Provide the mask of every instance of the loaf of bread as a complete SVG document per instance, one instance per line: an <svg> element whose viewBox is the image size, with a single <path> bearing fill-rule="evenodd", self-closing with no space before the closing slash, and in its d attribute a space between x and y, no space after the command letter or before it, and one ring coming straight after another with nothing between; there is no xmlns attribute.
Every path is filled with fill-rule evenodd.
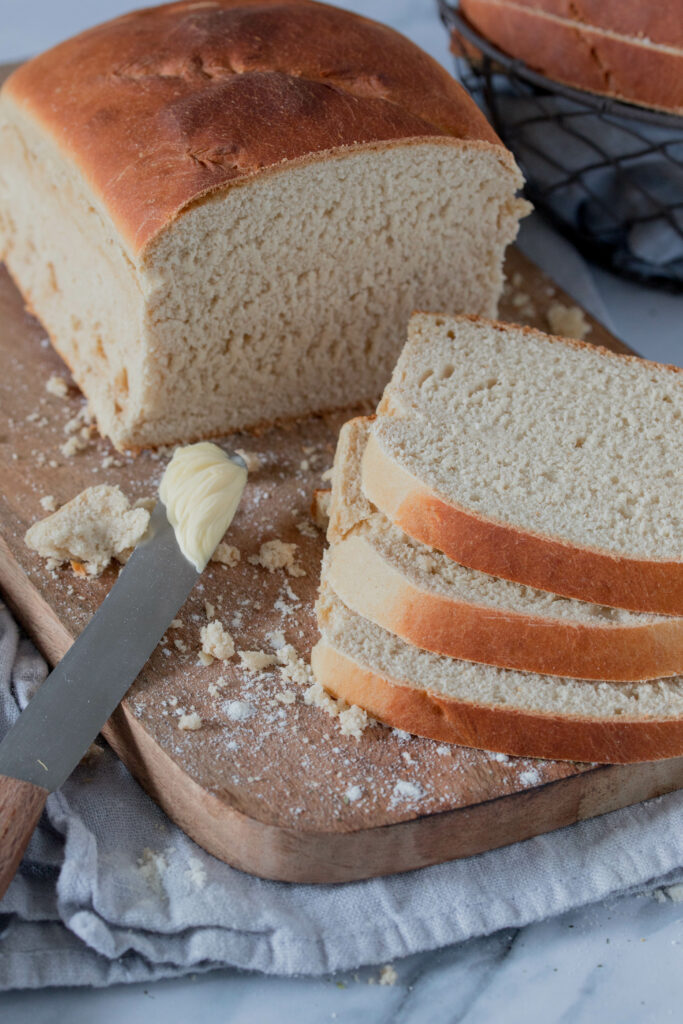
<svg viewBox="0 0 683 1024"><path fill-rule="evenodd" d="M460 0L460 10L475 29L501 50L554 80L576 87L616 97L638 104L679 113L683 112L683 2L649 3L645 0L607 0L581 0L577 3L566 0Z"/></svg>
<svg viewBox="0 0 683 1024"><path fill-rule="evenodd" d="M405 533L474 569L568 597L614 607L673 615L683 615L683 376L677 368L619 355L579 342L546 336L540 332L477 318L419 314L410 320L408 340L381 401L363 456L362 481L365 496Z"/></svg>
<svg viewBox="0 0 683 1024"><path fill-rule="evenodd" d="M317 611L322 637L312 652L312 666L317 680L335 696L362 707L382 721L400 729L442 741L517 755L593 762L622 763L653 760L683 755L683 677L631 683L589 681L526 673L453 659L418 649L348 609L323 581Z"/></svg>
<svg viewBox="0 0 683 1024"><path fill-rule="evenodd" d="M8 79L0 99L0 252L31 310L38 316L90 402L100 430L122 448L186 441L342 406L380 393L400 349L404 322L415 305L493 315L501 289L503 253L528 205L515 196L523 181L513 159L463 89L430 57L394 31L360 16L306 0L192 0L134 12L85 32L25 64Z"/></svg>
<svg viewBox="0 0 683 1024"><path fill-rule="evenodd" d="M363 496L360 479L360 466L372 420L358 417L346 423L340 433L333 470L326 575L327 584L350 609L418 647L452 657L526 671L588 679L637 680L683 674L683 617L640 614L559 597L464 567L440 552L406 536Z"/></svg>

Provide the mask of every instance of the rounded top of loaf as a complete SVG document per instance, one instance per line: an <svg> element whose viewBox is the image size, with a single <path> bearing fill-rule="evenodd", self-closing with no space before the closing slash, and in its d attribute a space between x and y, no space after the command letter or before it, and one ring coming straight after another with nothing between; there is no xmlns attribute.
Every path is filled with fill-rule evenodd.
<svg viewBox="0 0 683 1024"><path fill-rule="evenodd" d="M185 0L127 14L72 38L23 65L8 79L2 94L54 139L65 156L76 164L119 231L130 254L137 254L189 204L205 195L285 164L323 158L348 149L420 141L468 140L496 147L506 167L516 172L514 162L469 96L438 63L396 31L363 17L309 0Z"/></svg>

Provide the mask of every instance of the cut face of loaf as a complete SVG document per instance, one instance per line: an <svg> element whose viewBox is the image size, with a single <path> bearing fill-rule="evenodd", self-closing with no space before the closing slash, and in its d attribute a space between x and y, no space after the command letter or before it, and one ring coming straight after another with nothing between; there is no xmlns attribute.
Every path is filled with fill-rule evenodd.
<svg viewBox="0 0 683 1024"><path fill-rule="evenodd" d="M372 420L359 417L346 423L340 433L334 464L328 537L331 546L326 556L326 582L350 609L418 647L453 657L527 671L587 679L630 680L657 678L683 672L683 618L634 613L564 598L470 569L404 534L366 499L361 488L360 467Z"/></svg>
<svg viewBox="0 0 683 1024"><path fill-rule="evenodd" d="M683 678L633 683L594 682L525 673L461 661L422 651L349 610L323 583L317 609L322 638L312 652L312 666L317 680L335 696L359 705L388 725L433 739L517 755L605 763L629 763L683 755Z"/></svg>
<svg viewBox="0 0 683 1024"><path fill-rule="evenodd" d="M365 496L406 533L472 568L562 595L609 606L677 615L683 614L683 528L681 492L683 477L683 379L679 370L529 330L475 318L419 314L410 319L409 338L385 392L363 456L362 477Z"/></svg>
<svg viewBox="0 0 683 1024"><path fill-rule="evenodd" d="M348 405L380 394L398 354L404 322L416 304L493 314L501 288L503 253L528 205L514 197L522 176L470 98L438 64L395 32L355 15L317 4L218 0L211 4L181 3L132 13L71 40L22 67L6 82L0 104L0 256L90 402L100 430L122 448L192 440Z"/></svg>

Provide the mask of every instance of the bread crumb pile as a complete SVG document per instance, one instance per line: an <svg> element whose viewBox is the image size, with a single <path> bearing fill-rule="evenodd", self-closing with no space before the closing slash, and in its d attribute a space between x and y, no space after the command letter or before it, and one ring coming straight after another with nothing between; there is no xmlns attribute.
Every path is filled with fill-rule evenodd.
<svg viewBox="0 0 683 1024"><path fill-rule="evenodd" d="M355 705L349 706L345 701L334 698L315 679L310 665L300 658L292 644L287 644L277 652L280 663L280 673L286 679L306 687L303 697L305 705L314 706L324 711L333 718L338 718L341 734L351 736L357 740L361 738L364 730L371 721L366 711Z"/></svg>
<svg viewBox="0 0 683 1024"><path fill-rule="evenodd" d="M149 512L143 508L132 508L128 499L117 486L98 485L86 489L49 516L30 527L25 536L26 544L47 560L49 569L54 569L67 562L71 562L74 569L96 577L114 559L124 564L132 550L146 532L149 521Z"/></svg>

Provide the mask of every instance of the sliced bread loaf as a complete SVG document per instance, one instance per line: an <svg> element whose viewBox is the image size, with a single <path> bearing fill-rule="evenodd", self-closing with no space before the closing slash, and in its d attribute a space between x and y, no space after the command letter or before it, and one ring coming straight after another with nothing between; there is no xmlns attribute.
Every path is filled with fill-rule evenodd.
<svg viewBox="0 0 683 1024"><path fill-rule="evenodd" d="M676 615L683 614L683 378L678 369L619 355L592 346L480 318L417 314L410 321L408 339L380 405L361 461L364 495L406 533L471 568L562 595L609 606Z"/></svg>
<svg viewBox="0 0 683 1024"><path fill-rule="evenodd" d="M590 679L631 680L656 678L683 672L683 618L640 614L564 598L467 568L403 533L367 500L361 490L360 467L372 420L358 417L346 423L340 434L334 463L328 535L330 541L326 577L330 586L349 608L416 646L448 656L528 671Z"/></svg>
<svg viewBox="0 0 683 1024"><path fill-rule="evenodd" d="M493 315L501 291L503 254L529 204L515 196L523 181L516 165L470 97L436 61L393 30L350 12L305 0L188 0L136 11L100 25L29 61L10 76L0 96L0 256L87 397L100 429L120 448L176 443L336 408L379 396L399 352L403 324L416 304Z"/></svg>
<svg viewBox="0 0 683 1024"><path fill-rule="evenodd" d="M323 582L317 609L322 638L312 652L312 666L317 680L335 696L359 705L386 724L433 739L517 755L621 764L683 755L683 677L632 684L565 679L480 665L422 651L348 609Z"/></svg>

